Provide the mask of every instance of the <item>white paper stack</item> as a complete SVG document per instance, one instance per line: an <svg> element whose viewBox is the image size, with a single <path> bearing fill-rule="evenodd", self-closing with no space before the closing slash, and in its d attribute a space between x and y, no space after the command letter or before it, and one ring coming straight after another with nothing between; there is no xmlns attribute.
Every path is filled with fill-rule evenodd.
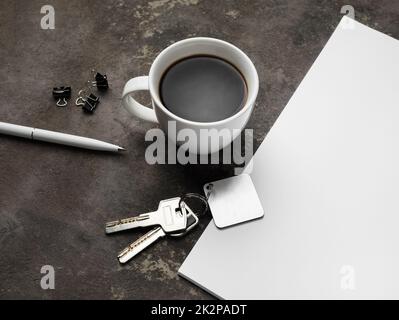
<svg viewBox="0 0 399 320"><path fill-rule="evenodd" d="M180 274L220 298L229 299L307 298L316 299L399 298L399 41L344 17L253 158L254 166L251 176L266 214L263 219L219 231L211 222L180 269Z"/></svg>

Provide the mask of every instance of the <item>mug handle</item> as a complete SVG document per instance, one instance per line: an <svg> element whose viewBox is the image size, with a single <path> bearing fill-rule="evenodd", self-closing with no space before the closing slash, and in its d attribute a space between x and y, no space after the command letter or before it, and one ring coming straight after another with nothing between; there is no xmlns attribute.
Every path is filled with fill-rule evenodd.
<svg viewBox="0 0 399 320"><path fill-rule="evenodd" d="M158 122L154 109L144 106L135 100L130 94L136 91L149 90L149 80L148 76L141 76L129 80L126 84L123 91L122 98L122 104L125 109L130 113L135 116L141 119L155 123L159 123Z"/></svg>

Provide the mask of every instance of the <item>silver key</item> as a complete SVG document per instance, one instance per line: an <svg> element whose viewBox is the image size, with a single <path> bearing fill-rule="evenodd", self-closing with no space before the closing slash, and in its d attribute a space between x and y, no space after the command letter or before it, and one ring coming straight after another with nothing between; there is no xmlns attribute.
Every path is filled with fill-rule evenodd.
<svg viewBox="0 0 399 320"><path fill-rule="evenodd" d="M183 236L187 232L183 231L179 233L168 233L170 234L165 233L162 227L156 227L140 238L127 247L118 254L118 259L120 263L125 263L134 257L146 248L158 240L166 235L171 235L176 237ZM189 226L187 230L191 230L198 222L198 218L196 216L186 204L185 206L186 216L189 221ZM194 218L194 220L191 219Z"/></svg>
<svg viewBox="0 0 399 320"><path fill-rule="evenodd" d="M152 230L134 242L123 250L118 254L118 259L120 263L125 263L127 262L143 250L156 241L160 238L165 236L166 234L161 227L156 227L156 228Z"/></svg>
<svg viewBox="0 0 399 320"><path fill-rule="evenodd" d="M127 218L110 222L107 223L105 232L108 234L140 227L145 227L158 225L162 227L163 231L167 233L183 230L186 228L187 219L185 210L181 211L179 206L180 198L178 197L161 201L157 210L153 212L142 214L135 217Z"/></svg>

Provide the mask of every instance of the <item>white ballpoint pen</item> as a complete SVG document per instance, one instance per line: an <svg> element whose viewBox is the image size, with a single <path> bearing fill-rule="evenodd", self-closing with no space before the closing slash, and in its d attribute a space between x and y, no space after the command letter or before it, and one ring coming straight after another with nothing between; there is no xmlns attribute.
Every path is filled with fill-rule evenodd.
<svg viewBox="0 0 399 320"><path fill-rule="evenodd" d="M122 147L94 139L73 135L51 131L34 128L1 122L0 123L0 134L12 135L13 136L52 143L60 144L75 147L93 150L115 152L125 151L126 150Z"/></svg>

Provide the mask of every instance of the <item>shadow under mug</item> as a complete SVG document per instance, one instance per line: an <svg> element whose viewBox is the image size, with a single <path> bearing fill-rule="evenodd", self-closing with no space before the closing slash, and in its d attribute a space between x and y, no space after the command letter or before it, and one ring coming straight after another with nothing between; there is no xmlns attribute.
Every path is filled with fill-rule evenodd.
<svg viewBox="0 0 399 320"><path fill-rule="evenodd" d="M254 65L245 53L235 46L227 42L213 38L200 37L186 39L175 43L165 49L157 56L152 65L148 76L141 76L129 80L124 87L122 98L122 106L133 115L141 119L155 123L159 123L164 132L168 133L168 123L172 120L176 129L176 134L168 135L169 141L178 144L183 143L188 146L191 152L204 155L216 152L230 144L241 132L249 119L254 107L259 87L258 75ZM209 55L219 57L229 62L239 70L245 79L247 87L247 99L245 104L237 113L223 120L212 122L197 122L184 119L172 113L162 104L159 91L161 78L166 70L177 61L195 55ZM152 109L137 102L131 95L134 91L146 90L150 92L152 103ZM195 134L196 140L190 139L186 142L177 141L177 135L184 129L192 130ZM203 132L208 132L208 139L204 139Z"/></svg>

